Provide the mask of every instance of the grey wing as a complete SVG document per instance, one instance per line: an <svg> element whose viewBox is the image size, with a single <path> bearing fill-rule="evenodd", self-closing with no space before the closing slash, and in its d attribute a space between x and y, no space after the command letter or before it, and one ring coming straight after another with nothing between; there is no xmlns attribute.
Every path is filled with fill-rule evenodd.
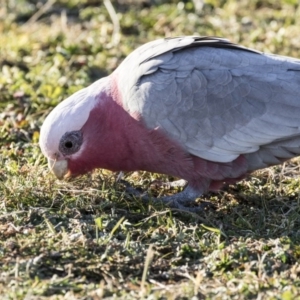
<svg viewBox="0 0 300 300"><path fill-rule="evenodd" d="M241 154L253 153L259 150L261 146L274 143L300 135L300 65L299 61L277 56L264 55L237 48L216 47L210 46L184 48L179 51L170 51L157 57L156 61L161 60L160 64L139 78L135 86L131 89L127 103L129 112L139 112L149 128L160 127L172 138L179 143L190 153L208 160L220 162L228 162L233 160ZM151 61L156 58L151 58L146 63Z"/></svg>
<svg viewBox="0 0 300 300"><path fill-rule="evenodd" d="M232 43L225 39L213 37L203 37L187 36L183 37L169 38L156 40L145 44L138 48L129 55L114 72L114 74L118 82L118 87L122 92L124 105L127 110L134 109L133 106L136 102L131 100L131 96L135 91L141 77L155 72L163 65L171 60L175 52L191 48L211 45L215 47L224 47L242 49L246 51L254 51ZM173 67L170 63L169 68L176 67L176 60Z"/></svg>

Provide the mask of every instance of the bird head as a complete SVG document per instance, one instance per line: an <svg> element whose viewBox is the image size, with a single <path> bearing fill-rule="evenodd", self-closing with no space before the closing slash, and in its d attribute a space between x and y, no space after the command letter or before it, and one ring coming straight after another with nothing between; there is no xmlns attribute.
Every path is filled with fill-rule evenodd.
<svg viewBox="0 0 300 300"><path fill-rule="evenodd" d="M43 154L47 157L50 170L60 179L72 173L70 169L70 163L75 162L82 154L89 145L88 138L85 132L84 127L88 122L90 115L93 110L101 101L101 91L106 90L106 78L102 78L90 86L77 92L56 106L47 117L41 128L39 144Z"/></svg>

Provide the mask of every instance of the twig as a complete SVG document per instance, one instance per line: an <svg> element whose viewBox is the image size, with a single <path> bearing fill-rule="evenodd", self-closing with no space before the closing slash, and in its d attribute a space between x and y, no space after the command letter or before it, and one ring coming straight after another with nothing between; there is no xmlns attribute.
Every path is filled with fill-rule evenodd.
<svg viewBox="0 0 300 300"><path fill-rule="evenodd" d="M35 22L44 14L51 8L56 1L57 0L48 0L45 4L41 6L39 10L33 15L31 17L24 25L30 25Z"/></svg>
<svg viewBox="0 0 300 300"><path fill-rule="evenodd" d="M120 40L120 25L118 17L116 12L110 0L104 0L104 4L108 12L113 24L113 32L112 41L113 45L115 45L119 44Z"/></svg>
<svg viewBox="0 0 300 300"><path fill-rule="evenodd" d="M151 263L154 255L153 246L151 243L150 245L147 252L144 266L143 275L142 273L141 287L140 292L141 290L141 295L142 297L145 292L145 286L147 275L148 270Z"/></svg>

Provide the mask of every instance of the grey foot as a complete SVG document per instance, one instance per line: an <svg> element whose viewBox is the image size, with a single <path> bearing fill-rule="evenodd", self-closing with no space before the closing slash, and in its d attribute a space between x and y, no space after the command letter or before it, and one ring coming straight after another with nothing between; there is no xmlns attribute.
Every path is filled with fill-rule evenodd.
<svg viewBox="0 0 300 300"><path fill-rule="evenodd" d="M183 191L173 195L169 196L165 196L158 198L153 197L149 196L146 192L141 192L132 187L128 182L122 180L122 182L126 187L126 191L130 194L135 197L141 198L142 200L146 202L163 203L171 208L194 213L204 212L207 208L214 207L210 202L202 202L199 206L191 207L188 205L192 203L203 194L198 191L196 191L188 185Z"/></svg>

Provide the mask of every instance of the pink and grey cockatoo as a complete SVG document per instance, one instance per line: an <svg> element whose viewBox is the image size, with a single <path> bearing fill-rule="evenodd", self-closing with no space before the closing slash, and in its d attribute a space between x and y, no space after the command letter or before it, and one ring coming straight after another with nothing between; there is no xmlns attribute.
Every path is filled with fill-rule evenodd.
<svg viewBox="0 0 300 300"><path fill-rule="evenodd" d="M224 182L236 182L252 171L280 163L300 154L300 60L275 55L265 54L231 43L227 40L213 37L177 37L157 40L146 44L131 53L111 75L97 81L88 87L77 92L61 103L48 115L41 129L40 146L44 154L48 159L50 168L59 179L67 175L80 175L97 168L103 168L115 171L127 171L142 170L172 175L185 180L189 184L183 191L174 195L160 198L164 202L174 207L182 208L207 191L219 189Z"/></svg>

